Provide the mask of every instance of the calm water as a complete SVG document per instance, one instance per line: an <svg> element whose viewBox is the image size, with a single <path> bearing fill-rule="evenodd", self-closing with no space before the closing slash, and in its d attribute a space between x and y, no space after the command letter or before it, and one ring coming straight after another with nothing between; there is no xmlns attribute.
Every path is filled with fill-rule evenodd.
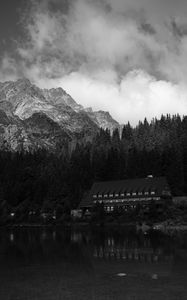
<svg viewBox="0 0 187 300"><path fill-rule="evenodd" d="M13 229L0 230L0 300L42 300L94 299L161 300L187 300L187 234L174 235L170 237L160 233L145 234L131 230L124 230L120 229L104 231L82 231L59 228L19 228Z"/></svg>

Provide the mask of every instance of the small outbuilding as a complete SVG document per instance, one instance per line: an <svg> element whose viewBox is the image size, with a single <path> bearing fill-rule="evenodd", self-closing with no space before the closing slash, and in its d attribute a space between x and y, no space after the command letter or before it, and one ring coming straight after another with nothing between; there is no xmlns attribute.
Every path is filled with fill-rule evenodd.
<svg viewBox="0 0 187 300"><path fill-rule="evenodd" d="M185 207L187 207L187 196L175 196L177 197L173 197L173 203L178 206Z"/></svg>

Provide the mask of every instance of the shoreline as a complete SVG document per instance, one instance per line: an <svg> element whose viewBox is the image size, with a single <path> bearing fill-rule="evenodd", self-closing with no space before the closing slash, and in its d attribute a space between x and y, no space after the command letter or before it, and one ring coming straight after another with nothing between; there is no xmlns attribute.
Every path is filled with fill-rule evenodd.
<svg viewBox="0 0 187 300"><path fill-rule="evenodd" d="M0 226L0 228L53 228L58 227L79 229L87 228L91 229L98 228L96 229L113 228L136 228L137 232L139 230L145 232L152 230L155 231L169 232L176 231L187 231L187 224L180 224L172 225L165 223L154 223L150 225L144 223L140 225L136 223L117 223L119 222L111 223L104 223L104 224L84 222L71 222L73 223L52 224L33 224L29 223L11 224L5 224Z"/></svg>

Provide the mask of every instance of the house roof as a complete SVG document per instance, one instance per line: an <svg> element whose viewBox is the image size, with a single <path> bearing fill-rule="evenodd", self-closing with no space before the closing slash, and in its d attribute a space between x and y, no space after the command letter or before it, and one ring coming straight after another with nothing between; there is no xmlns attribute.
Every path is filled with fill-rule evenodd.
<svg viewBox="0 0 187 300"><path fill-rule="evenodd" d="M169 186L168 185L165 177L148 177L146 178L142 178L130 179L126 180L112 181L96 182L93 184L89 194L86 198L81 201L80 206L81 207L87 207L92 206L92 201L93 195L116 193L126 193L130 192L130 193L134 192L138 193L139 192L149 192L154 191L156 195L161 195L164 190L168 191L169 190Z"/></svg>
<svg viewBox="0 0 187 300"><path fill-rule="evenodd" d="M120 193L125 192L123 193L134 192L135 192L156 191L159 195L163 190L168 188L168 185L165 177L156 177L154 178L144 178L130 179L126 180L114 181L98 182L94 183L92 187L90 192L93 196L95 194L114 193Z"/></svg>

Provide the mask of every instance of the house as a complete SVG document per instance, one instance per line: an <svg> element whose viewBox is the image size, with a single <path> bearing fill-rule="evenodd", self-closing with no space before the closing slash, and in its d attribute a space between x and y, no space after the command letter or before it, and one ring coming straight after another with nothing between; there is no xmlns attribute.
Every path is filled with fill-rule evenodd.
<svg viewBox="0 0 187 300"><path fill-rule="evenodd" d="M144 208L148 207L153 201L158 205L162 205L166 201L171 199L171 192L169 186L165 177L154 177L150 175L146 178L142 178L123 180L116 181L98 182L94 183L87 197L82 200L79 206L79 208L86 212L91 211L94 205L101 204L104 206L105 211L109 213L113 211L116 207L122 209L125 211L129 209L134 209L138 206L136 205L140 205Z"/></svg>
<svg viewBox="0 0 187 300"><path fill-rule="evenodd" d="M187 207L187 196L175 196L177 197L173 197L173 203L178 206L185 207Z"/></svg>
<svg viewBox="0 0 187 300"><path fill-rule="evenodd" d="M74 219L80 219L82 216L82 210L80 209L73 209L75 210L71 210L71 217Z"/></svg>

